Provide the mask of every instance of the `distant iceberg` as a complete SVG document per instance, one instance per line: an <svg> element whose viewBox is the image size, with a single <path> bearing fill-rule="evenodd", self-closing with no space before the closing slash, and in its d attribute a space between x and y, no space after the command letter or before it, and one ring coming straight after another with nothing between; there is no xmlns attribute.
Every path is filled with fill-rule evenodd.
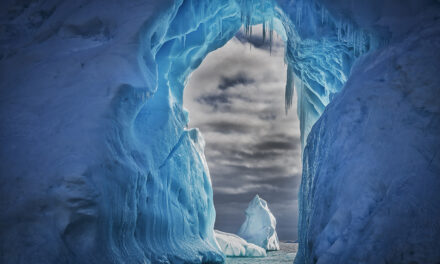
<svg viewBox="0 0 440 264"><path fill-rule="evenodd" d="M238 236L234 234L219 231L215 229L215 237L222 251L226 256L231 257L263 257L267 256L265 249L258 246L254 244L246 242L245 240Z"/></svg>
<svg viewBox="0 0 440 264"><path fill-rule="evenodd" d="M242 225L238 233L239 236L244 238L248 242L255 244L267 250L279 250L279 240L276 231L276 220L275 218L269 209L266 201L262 199L257 195L256 195L249 205L246 211L246 220Z"/></svg>

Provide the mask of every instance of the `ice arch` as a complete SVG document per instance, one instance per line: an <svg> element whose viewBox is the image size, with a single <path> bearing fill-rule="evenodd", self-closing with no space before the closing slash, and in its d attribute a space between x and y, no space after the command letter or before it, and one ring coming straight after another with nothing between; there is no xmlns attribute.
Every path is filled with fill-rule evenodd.
<svg viewBox="0 0 440 264"><path fill-rule="evenodd" d="M180 4L176 4L174 9L165 20L170 20L168 27L164 28L163 20L158 20L159 25L150 25L142 38L144 47L149 47L141 52L141 67L145 67L144 72L147 81L151 87L162 87L164 80L168 81L169 91L159 91L169 93L172 102L181 103L184 83L190 72L199 65L207 53L222 46L243 26L247 28L247 32L251 34L249 25L264 24L264 35L270 42L271 30L277 31L286 42L286 62L288 66L288 80L286 86L286 112L291 103L295 81L300 97L300 104L298 111L301 121L302 140L304 145L310 129L322 113L325 107L331 100L334 94L340 91L347 78L354 59L369 50L377 47L382 41L381 37L356 28L353 23L331 17L323 4L299 0L296 4L267 0L261 1L233 0L220 3L213 1L184 1ZM144 65L150 65L153 61L157 63L157 68L148 68ZM283 5L290 8L282 9Z"/></svg>
<svg viewBox="0 0 440 264"><path fill-rule="evenodd" d="M181 96L185 80L208 52L224 44L241 25L274 21L274 28L286 36L286 56L290 77L289 83L297 82L302 139L307 141L304 151L304 169L301 193L300 248L296 263L436 263L440 257L437 250L440 233L437 219L440 214L439 181L439 54L439 1L417 0L330 1L326 0L226 1L80 1L49 1L30 3L26 1L3 1L0 11L2 19L0 112L1 128L1 187L0 263L116 263L221 262L223 258L213 240L212 228L214 213L209 175L203 156L203 140L196 130L185 130L188 115L181 107ZM292 86L288 84L286 97L288 106Z"/></svg>
<svg viewBox="0 0 440 264"><path fill-rule="evenodd" d="M147 81L154 94L151 98L141 103L133 121L133 135L138 141L152 149L153 156L150 163L154 164L151 170L157 173L151 175L152 179L169 177L176 186L174 191L184 198L175 203L183 205L194 197L193 190L205 189L201 193L203 208L191 208L189 213L181 215L176 219L171 217L182 213L182 209L173 207L166 213L152 211L149 217L155 219L157 214L162 214L167 225L173 226L183 219L188 222L183 224L189 229L194 228L192 223L203 224L190 232L197 234L211 246L211 250L215 247L212 238L212 228L215 216L212 204L212 192L209 181L209 176L201 150L203 146L198 150L200 156L195 160L180 160L192 149L191 144L181 145L190 137L194 143L203 145L197 131L186 129L188 114L182 107L183 91L187 78L209 52L222 46L233 37L240 27L244 26L249 34L253 24L263 24L265 29L263 34L271 42L272 30L276 30L286 42L286 62L288 66L288 75L286 87L286 112L291 102L295 81L299 97L298 112L301 122L301 136L304 145L311 128L335 94L341 90L348 77L353 62L355 58L379 45L382 38L356 28L353 23L333 18L322 4L300 0L294 4L266 0L262 1L179 1L164 15L146 27L141 33L140 63ZM202 162L200 169L192 170L196 188L189 186L187 182L181 182L181 173L188 171L188 162L192 165ZM163 228L163 232L150 232L153 236L169 232L170 227L149 225L154 229ZM167 241L154 246L159 247L172 242ZM162 204L162 201L152 200L151 204ZM198 237L193 243L203 244ZM169 194L163 194L165 200L170 199ZM196 210L199 214L196 218L192 215ZM185 232L175 237L187 236ZM181 241L185 246L189 241ZM160 179L154 181L162 184ZM204 175L201 180L198 175ZM179 162L173 163L176 158Z"/></svg>

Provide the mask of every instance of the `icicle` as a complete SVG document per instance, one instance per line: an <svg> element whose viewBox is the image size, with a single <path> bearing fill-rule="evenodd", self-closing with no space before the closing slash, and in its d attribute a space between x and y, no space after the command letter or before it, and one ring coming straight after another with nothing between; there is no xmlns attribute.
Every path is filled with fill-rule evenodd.
<svg viewBox="0 0 440 264"><path fill-rule="evenodd" d="M262 23L263 27L262 33L263 39L263 44L265 43L266 37L266 22L267 21L263 20L263 25Z"/></svg>
<svg viewBox="0 0 440 264"><path fill-rule="evenodd" d="M302 1L298 1L297 4L296 22L297 27L300 27L302 18L302 7L303 3Z"/></svg>
<svg viewBox="0 0 440 264"><path fill-rule="evenodd" d="M271 18L270 21L269 36L270 53L270 56L272 51L273 35L273 18Z"/></svg>
<svg viewBox="0 0 440 264"><path fill-rule="evenodd" d="M222 20L224 19L220 18L219 22L220 20L220 35L222 39L223 37L223 31Z"/></svg>
<svg viewBox="0 0 440 264"><path fill-rule="evenodd" d="M339 21L335 24L337 24L337 37L338 41L341 41L341 28L342 26L340 21Z"/></svg>
<svg viewBox="0 0 440 264"><path fill-rule="evenodd" d="M253 37L252 36L252 27L253 29L251 22L250 24L250 29L249 38ZM251 19L252 19L252 18L251 17Z"/></svg>
<svg viewBox="0 0 440 264"><path fill-rule="evenodd" d="M354 53L353 51L353 53L356 58L357 45L356 36L356 35L353 31L352 44Z"/></svg>
<svg viewBox="0 0 440 264"><path fill-rule="evenodd" d="M285 91L285 112L287 116L287 114L289 109L291 108L293 99L294 89L294 74L291 68L290 64L288 64L287 71L287 77Z"/></svg>

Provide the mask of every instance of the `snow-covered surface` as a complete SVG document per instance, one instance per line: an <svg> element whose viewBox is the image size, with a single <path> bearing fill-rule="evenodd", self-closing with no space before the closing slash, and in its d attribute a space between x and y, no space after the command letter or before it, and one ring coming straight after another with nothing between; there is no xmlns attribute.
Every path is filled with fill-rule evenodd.
<svg viewBox="0 0 440 264"><path fill-rule="evenodd" d="M292 264L296 255L298 247L298 243L286 243L280 242L280 250L276 251L268 251L266 257L262 258L257 258L251 259L244 257L227 257L225 263L228 264L250 264L248 263L257 264Z"/></svg>
<svg viewBox="0 0 440 264"><path fill-rule="evenodd" d="M256 195L252 201L250 202L248 207L246 210L246 218L244 222L240 228L238 235L242 237L247 241L257 245L267 250L279 250L279 241L276 230L276 220L269 208L267 202L263 199Z"/></svg>
<svg viewBox="0 0 440 264"><path fill-rule="evenodd" d="M254 244L248 242L242 238L234 234L219 231L215 229L215 237L222 251L226 256L231 257L266 257L266 250Z"/></svg>
<svg viewBox="0 0 440 264"><path fill-rule="evenodd" d="M295 263L435 263L439 261L440 176L440 109L439 0L374 0L370 1L338 0L217 1L213 0L115 1L100 0L56 1L19 1L7 0L0 3L0 146L0 263L180 263L222 262L225 258L215 240L213 228L215 217L210 177L203 152L203 139L198 131L187 129L188 113L182 107L183 89L187 78L209 52L221 46L234 36L242 25L264 23L286 37L286 60L289 72L286 88L286 106L290 104L294 86L298 94L298 108L304 152L303 178L300 199L299 250Z"/></svg>

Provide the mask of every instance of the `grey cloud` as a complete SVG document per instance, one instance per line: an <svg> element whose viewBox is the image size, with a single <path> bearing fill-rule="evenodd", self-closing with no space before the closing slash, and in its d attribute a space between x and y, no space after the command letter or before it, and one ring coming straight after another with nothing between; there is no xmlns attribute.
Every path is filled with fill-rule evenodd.
<svg viewBox="0 0 440 264"><path fill-rule="evenodd" d="M264 146L260 147L258 142L255 146L250 146L245 149L231 148L227 146L223 146L220 144L210 145L215 148L221 150L222 153L227 154L226 157L233 157L237 159L244 160L258 160L274 158L278 158L279 156L283 156L284 151L282 152L278 151L274 147L273 149L267 148L267 145L263 150ZM291 150L285 146L284 148L278 148L278 150Z"/></svg>
<svg viewBox="0 0 440 264"><path fill-rule="evenodd" d="M245 85L247 85L255 82L255 80L254 79L249 77L245 72L239 72L233 76L229 77L230 76L221 76L221 79L219 84L218 87L220 90L225 90L229 88L240 84Z"/></svg>
<svg viewBox="0 0 440 264"><path fill-rule="evenodd" d="M209 106L215 111L227 112L230 111L231 107L231 103L230 99L228 95L224 93L220 93L222 94L214 94L202 95L196 99L198 103L204 104Z"/></svg>
<svg viewBox="0 0 440 264"><path fill-rule="evenodd" d="M235 103L236 104L245 102L250 103L254 101L250 98L245 96L230 94L226 92L222 92L220 93L209 93L204 95L200 95L196 100L198 103L206 105L210 107L213 111L218 112L231 112L240 113L246 113L250 114L254 112L252 109L242 109L239 111L233 108Z"/></svg>
<svg viewBox="0 0 440 264"><path fill-rule="evenodd" d="M218 121L214 120L204 124L204 127L205 125L207 131L212 130L210 131L215 131L219 133L227 134L234 133L249 133L252 129L254 127L248 124L232 122L233 121L216 120Z"/></svg>
<svg viewBox="0 0 440 264"><path fill-rule="evenodd" d="M299 138L295 138L295 140L288 141L272 140L264 141L257 143L254 147L259 151L281 150L289 150L297 148L299 143L300 143L300 139Z"/></svg>
<svg viewBox="0 0 440 264"><path fill-rule="evenodd" d="M267 112L259 113L258 116L261 120L264 120L269 121L274 120L276 119L278 115L275 113L271 111L269 111Z"/></svg>
<svg viewBox="0 0 440 264"><path fill-rule="evenodd" d="M254 177L263 177L268 174L273 175L273 174L278 175L283 175L288 174L288 168L286 168L286 166L275 165L262 167L250 167L243 165L234 165L230 164L232 165L225 165L218 169L222 170L215 173L217 173L221 174L225 177L234 176L237 174L231 174L226 172L231 171L237 172L242 175L254 175ZM225 172L227 173L221 173L223 172L221 171Z"/></svg>

